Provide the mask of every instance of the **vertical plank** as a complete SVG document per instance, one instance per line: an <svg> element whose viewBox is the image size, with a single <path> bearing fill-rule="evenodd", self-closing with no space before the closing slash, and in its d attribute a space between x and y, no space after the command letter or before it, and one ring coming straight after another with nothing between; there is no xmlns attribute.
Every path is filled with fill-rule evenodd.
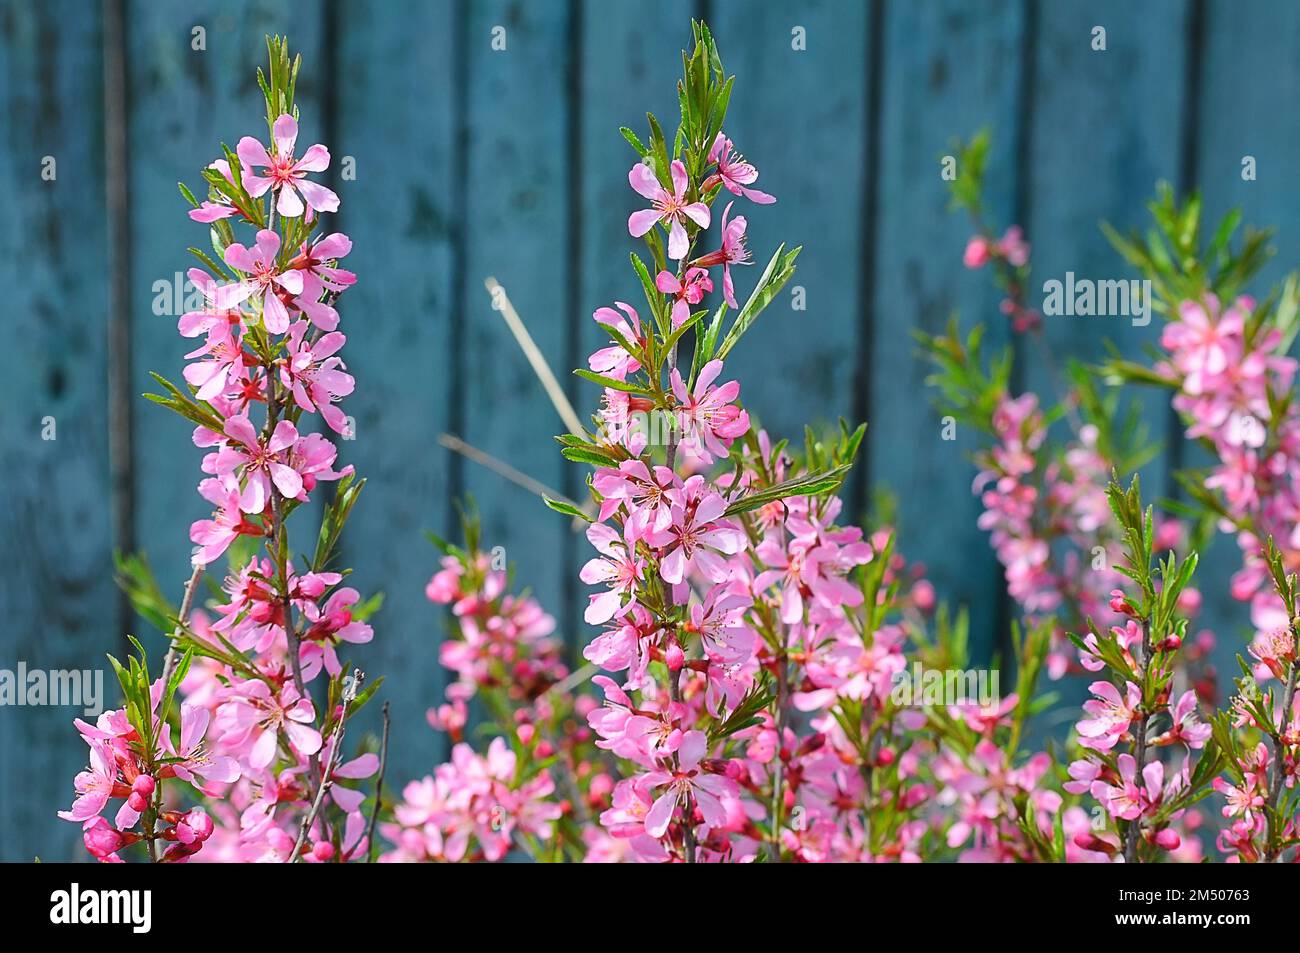
<svg viewBox="0 0 1300 953"><path fill-rule="evenodd" d="M566 284L573 280L577 249L570 246L569 134L568 71L571 65L570 12L567 2L524 4L487 0L469 4L465 41L468 53L467 152L465 183L463 298L463 353L458 356L459 405L454 420L462 438L551 487L562 486L567 465L552 437L563 428L541 387L482 286L490 274L501 282L557 376L566 375L570 300ZM459 459L460 487L474 497L482 515L484 545L503 546L521 584L531 587L544 606L559 618L568 574L563 555L572 544L567 525L535 496L475 464ZM504 29L505 49L493 50L494 29ZM572 618L561 618L561 634L572 632Z"/></svg>
<svg viewBox="0 0 1300 953"><path fill-rule="evenodd" d="M1130 278L1129 270L1098 229L1104 219L1122 231L1149 222L1145 206L1158 180L1179 180L1187 5L1179 0L1145 3L1102 2L1088 5L1042 4L1035 44L1037 105L1029 151L1030 226L1037 300L1040 305L1042 282L1053 278L1065 282L1067 271L1092 280ZM1146 327L1135 327L1126 317L1045 317L1044 333L1058 365L1070 360L1090 361L1102 357L1106 340L1127 356L1140 361L1144 346L1158 343L1161 322L1154 317ZM1167 442L1167 394L1137 393L1153 441ZM1028 385L1043 392L1054 386L1050 369L1027 350ZM1165 486L1165 461L1158 457L1142 473L1148 487ZM1096 25L1106 28L1107 50L1093 51L1091 32Z"/></svg>
<svg viewBox="0 0 1300 953"><path fill-rule="evenodd" d="M940 175L940 158L951 151L952 141L989 127L994 140L988 166L989 213L1005 223L1011 214L1020 87L1023 4L1003 1L976 9L959 1L886 6L879 148L878 208L874 289L870 287L869 454L872 481L898 493L900 547L910 558L924 562L941 597L971 609L972 647L977 656L997 645L996 621L1005 586L986 534L975 525L982 506L970 491L974 471L968 455L981 444L982 436L959 427L956 441L942 440L942 424L924 380L931 368L918 353L912 329L940 332L955 312L965 329L980 321L988 326L987 346L993 351L1005 344L1009 333L986 274L966 272L959 263L970 226L948 211L948 190Z"/></svg>
<svg viewBox="0 0 1300 953"><path fill-rule="evenodd" d="M452 0L420 4L401 16L367 16L368 3L349 0L339 10L338 129L334 157L355 159L356 180L336 183L342 203L339 226L354 240L347 264L360 278L340 301L343 330L351 336L344 352L358 389L343 406L356 420L356 440L339 445L369 481L344 535L342 564L355 570L350 582L364 593L385 591L384 607L375 618L376 638L359 656L387 680L381 694L392 705L391 777L399 780L421 775L446 754L423 714L440 699L445 677L435 653L440 615L423 594L439 554L421 535L426 528L446 537L449 458L436 439L449 428L451 291L455 213L455 65L458 21Z"/></svg>
<svg viewBox="0 0 1300 953"><path fill-rule="evenodd" d="M330 81L321 52L321 3L289 0L241 0L235 3L204 2L182 6L133 1L127 4L130 127L131 289L134 393L157 390L147 371L154 370L179 383L184 354L194 346L176 334L176 316L153 314L154 284L196 264L186 247L209 248L207 228L189 220L175 183L179 180L196 189L200 170L219 155L222 141L233 147L244 134L266 138L263 100L256 83L256 67L265 67L265 34L284 33L305 61L296 96L301 112L301 140L311 144L324 138L324 120L319 107L321 86ZM189 524L210 509L195 491L203 452L191 444L192 426L174 414L137 399L135 409L136 539L150 559L164 591L177 600L189 573ZM191 30L198 25L206 29L206 51L191 49ZM298 519L303 533L315 532L306 509Z"/></svg>
<svg viewBox="0 0 1300 953"><path fill-rule="evenodd" d="M0 280L8 290L4 321L6 346L0 349L0 450L5 500L0 509L0 560L6 575L0 586L0 614L6 622L0 666L13 672L22 661L31 670L96 668L110 690L101 652L117 648L113 622L114 588L108 571L112 550L106 406L106 297L103 163L101 6L60 2L40 5L0 3L0 176L6 207L0 222ZM85 764L86 753L71 724L80 707L0 707L0 713L0 815L0 861L69 860L76 856L79 830L53 814L71 803L73 775ZM42 161L48 155L56 161L54 181L42 180ZM53 418L57 439L41 439L46 417Z"/></svg>
<svg viewBox="0 0 1300 953"><path fill-rule="evenodd" d="M1300 251L1300 194L1294 186L1294 157L1300 149L1300 116L1293 107L1300 93L1300 8L1286 2L1252 3L1249 17L1236 4L1206 0L1204 53L1201 62L1201 98L1196 147L1197 182L1205 202L1203 220L1212 227L1230 208L1242 208L1244 224L1278 229L1273 242L1279 252L1249 289L1259 300L1265 298L1273 285L1295 268ZM1205 600L1200 622L1219 636L1215 662L1222 692L1231 691L1231 677L1238 672L1235 655L1242 652L1254 634L1247 605L1233 600L1226 589L1229 577L1240 568L1241 555L1234 538L1219 534L1202 558L1198 575ZM1242 180L1242 160L1247 154L1256 158L1257 178L1253 181ZM1206 454L1188 453L1187 466L1208 466Z"/></svg>
<svg viewBox="0 0 1300 953"><path fill-rule="evenodd" d="M854 358L857 351L859 287L857 268L863 242L861 158L865 149L864 77L867 67L867 5L849 0L818 0L794 6L726 1L712 4L712 26L726 70L736 75L725 131L761 172L756 186L778 197L775 205L760 206L736 197L734 213L746 216L754 267L735 271L738 300L743 301L779 243L804 246L793 279L749 333L729 363L728 376L740 379L747 410L776 438L786 437L801 446L805 423L819 429L853 415ZM732 196L724 192L714 209L718 218ZM802 29L807 48L795 49L795 28ZM794 310L797 289L802 289L806 311Z"/></svg>

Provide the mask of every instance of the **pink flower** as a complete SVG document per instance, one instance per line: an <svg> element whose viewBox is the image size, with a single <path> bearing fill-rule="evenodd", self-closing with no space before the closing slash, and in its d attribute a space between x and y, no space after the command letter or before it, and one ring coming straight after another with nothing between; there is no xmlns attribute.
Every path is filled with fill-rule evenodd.
<svg viewBox="0 0 1300 953"><path fill-rule="evenodd" d="M1212 727L1199 719L1197 696L1195 690L1188 690L1180 696L1171 713L1172 727L1153 740L1152 744L1160 746L1174 743L1180 741L1193 749L1202 748L1212 733Z"/></svg>
<svg viewBox="0 0 1300 953"><path fill-rule="evenodd" d="M1255 787L1252 777L1248 775L1245 783L1240 787L1233 786L1221 777L1215 778L1212 785L1215 791L1225 796L1227 802L1222 809L1223 816L1230 818L1239 816L1249 823L1258 815L1262 813L1266 802L1262 792Z"/></svg>
<svg viewBox="0 0 1300 953"><path fill-rule="evenodd" d="M285 684L277 696L262 680L250 680L234 686L228 699L216 711L216 726L221 733L220 743L244 752L250 767L259 770L268 767L275 759L281 732L300 755L309 756L319 751L322 744L321 734L311 726L315 719L315 711L310 697L300 697L293 684Z"/></svg>
<svg viewBox="0 0 1300 953"><path fill-rule="evenodd" d="M634 545L619 536L616 530L603 523L592 523L587 530L588 540L604 555L587 561L580 573L581 580L590 585L602 583L608 587L605 593L591 596L583 618L588 624L599 625L627 613L636 604L635 589L643 577L643 566L634 553Z"/></svg>
<svg viewBox="0 0 1300 953"><path fill-rule="evenodd" d="M338 210L339 198L330 189L306 179L307 173L323 172L329 167L330 155L325 146L318 144L312 145L299 161L294 159L294 150L299 128L293 116L285 114L277 118L273 128L275 153L271 155L259 140L244 136L237 145L237 153L242 164L250 170L266 168L266 176L255 175L251 171L243 175L243 183L254 198L259 198L272 188L278 193L276 208L286 218L300 217L304 211L304 204L315 212L333 212Z"/></svg>
<svg viewBox="0 0 1300 953"><path fill-rule="evenodd" d="M687 480L680 504L675 502L671 510L672 520L668 528L649 542L664 548L660 561L660 574L664 581L676 586L682 583L689 573L697 570L708 580L717 583L726 581L730 573L722 554L733 555L744 547L743 533L721 517L727 508L726 500L719 494L706 488L702 477L697 475Z"/></svg>
<svg viewBox="0 0 1300 953"><path fill-rule="evenodd" d="M997 252L1013 267L1023 267L1028 261L1030 249L1028 243L1024 241L1022 229L1018 226L1014 225L1009 227L997 244Z"/></svg>
<svg viewBox="0 0 1300 953"><path fill-rule="evenodd" d="M233 243L225 249L225 261L233 268L247 276L225 297L227 306L232 307L248 298L261 302L263 321L267 331L273 334L283 334L289 327L289 312L277 293L277 287L293 297L303 292L303 275L301 271L280 269L276 261L282 240L274 230L262 229L257 234L255 246L251 250L238 243Z"/></svg>
<svg viewBox="0 0 1300 953"><path fill-rule="evenodd" d="M262 513L270 499L272 483L287 500L297 498L303 491L303 477L281 455L299 440L297 429L289 420L280 420L270 437L264 439L257 433L248 417L242 415L229 418L225 424L225 434L232 441L211 457L212 472L225 477L242 468L245 481L240 503L244 513Z"/></svg>
<svg viewBox="0 0 1300 953"><path fill-rule="evenodd" d="M659 182L652 169L646 163L638 163L629 171L629 183L636 192L651 201L652 209L635 212L628 219L629 233L634 237L641 237L651 230L658 222L670 227L668 257L679 261L687 255L690 246L684 222L688 218L702 229L710 227L710 210L703 202L686 203L686 196L689 180L685 165L679 160L674 160L671 165L672 192L667 191Z"/></svg>
<svg viewBox="0 0 1300 953"><path fill-rule="evenodd" d="M228 389L245 378L245 356L242 350L242 339L237 315L231 311L236 320L228 320L225 314L218 315L208 324L206 341L202 346L186 354L186 360L201 357L206 359L186 365L183 375L187 383L196 388L195 398L204 402L225 394Z"/></svg>
<svg viewBox="0 0 1300 953"><path fill-rule="evenodd" d="M298 320L289 329L288 341L289 357L281 364L280 373L283 384L290 389L298 406L309 412L319 412L327 424L337 433L346 434L347 418L333 402L352 393L355 386L354 378L345 372L345 364L336 355L346 342L346 338L341 332L335 331L323 334L311 341L306 340L307 322Z"/></svg>
<svg viewBox="0 0 1300 953"><path fill-rule="evenodd" d="M199 206L190 210L188 214L193 221L204 223L209 223L238 214L243 214L224 196L219 196L216 202L206 200L201 202ZM233 180L229 164L226 159L219 159L209 164L208 168L217 170L227 181L233 184Z"/></svg>
<svg viewBox="0 0 1300 953"><path fill-rule="evenodd" d="M305 618L312 624L302 636L301 658L304 680L311 680L318 674L322 666L334 677L343 671L335 649L339 643L364 644L373 640L373 630L370 625L352 618L351 608L360 600L360 594L356 589L345 587L334 592L322 608L317 608L314 603L308 603L304 611Z"/></svg>
<svg viewBox="0 0 1300 953"><path fill-rule="evenodd" d="M987 264L991 257L991 244L983 235L975 235L969 239L963 255L963 264L969 269L978 269Z"/></svg>
<svg viewBox="0 0 1300 953"><path fill-rule="evenodd" d="M1136 760L1126 752L1118 757L1119 784L1113 785L1099 780L1092 783L1092 793L1106 808L1112 817L1133 821L1158 807L1163 796L1163 764L1157 760L1144 765L1141 785L1136 780Z"/></svg>
<svg viewBox="0 0 1300 953"><path fill-rule="evenodd" d="M665 791L657 797L645 818L645 832L651 837L662 838L667 830L678 805L693 800L703 816L705 823L711 827L719 827L726 823L727 813L722 804L722 798L737 796L735 783L724 776L704 772L699 766L707 751L707 737L703 731L691 731L686 733L677 752L677 765L673 769L650 772L644 776L644 784L651 789L666 787ZM688 818L687 823L694 823Z"/></svg>
<svg viewBox="0 0 1300 953"><path fill-rule="evenodd" d="M87 769L77 774L73 784L77 794L70 811L58 811L58 817L75 822L84 822L100 814L107 804L117 778L117 770L113 751L110 745L102 741L88 740L90 751L90 762Z"/></svg>
<svg viewBox="0 0 1300 953"><path fill-rule="evenodd" d="M752 258L746 242L747 219L743 216L739 216L727 222L733 203L728 203L722 215L722 244L720 249L693 261L691 266L708 267L722 265L724 270L723 285L724 297L730 307L734 309L739 307L734 291L734 287L730 271L732 265L752 265Z"/></svg>
<svg viewBox="0 0 1300 953"><path fill-rule="evenodd" d="M1082 746L1098 751L1109 751L1129 729L1141 700L1141 692L1137 685L1127 681L1123 698L1116 687L1108 681L1095 681L1088 688L1097 698L1084 703L1083 710L1091 716L1078 721L1076 728Z"/></svg>
<svg viewBox="0 0 1300 953"><path fill-rule="evenodd" d="M217 507L211 519L195 521L191 526L190 539L199 548L193 555L193 565L207 565L219 558L239 535L262 535L262 528L245 520L241 503L241 493L233 478L222 479L210 478L200 482L198 489L201 496Z"/></svg>
<svg viewBox="0 0 1300 953"><path fill-rule="evenodd" d="M592 371L619 380L626 380L627 375L640 369L640 363L617 342L608 347L597 350L590 355L588 365ZM635 345L642 340L641 326L637 312L629 305L622 302L614 302L625 315L626 319L611 307L599 307L592 315L597 323L612 328L624 337L630 344Z"/></svg>
<svg viewBox="0 0 1300 953"><path fill-rule="evenodd" d="M710 587L701 602L693 603L690 610L689 630L699 633L704 651L711 660L726 665L738 665L753 657L757 635L745 620L745 612L754 602L745 594L728 593L724 588Z"/></svg>
<svg viewBox="0 0 1300 953"><path fill-rule="evenodd" d="M337 311L321 299L326 295L336 296L356 282L355 273L330 264L347 255L353 247L350 239L342 233L332 233L311 244L305 243L288 267L303 272L303 291L293 302L315 326L326 332L336 330L339 319Z"/></svg>
<svg viewBox="0 0 1300 953"><path fill-rule="evenodd" d="M764 192L746 187L757 180L758 170L733 149L733 143L720 131L716 137L708 155L708 161L717 165L717 171L705 181L703 188L706 192L719 182L735 195L743 195L757 204L771 204L777 202L774 197Z"/></svg>
<svg viewBox="0 0 1300 953"><path fill-rule="evenodd" d="M699 267L688 267L683 280L666 270L657 273L655 283L660 292L675 297L671 315L671 324L674 329L679 327L690 317L690 307L701 302L705 294L713 290L713 283L706 269Z"/></svg>
<svg viewBox="0 0 1300 953"><path fill-rule="evenodd" d="M208 754L205 750L203 744L211 715L207 709L183 703L180 710L180 742L177 748L172 747L170 732L163 732L163 744L172 757L181 759L171 765L177 777L204 791L203 786L194 778L195 774L209 781L232 783L240 778L241 772L237 762L228 756Z"/></svg>
<svg viewBox="0 0 1300 953"><path fill-rule="evenodd" d="M1210 296L1206 305L1196 301L1184 301L1179 304L1178 319L1165 325L1161 339L1162 346L1174 353L1174 363L1184 376L1183 389L1190 394L1200 394L1205 390L1207 381L1221 375L1241 353L1241 338L1245 316L1239 308L1231 308L1220 319L1217 300Z"/></svg>
<svg viewBox="0 0 1300 953"><path fill-rule="evenodd" d="M624 460L617 469L601 468L593 475L592 486L603 498L598 517L602 521L608 520L622 507L626 507L625 536L631 543L650 533L661 533L671 522L671 497L680 482L672 470L663 466L648 467L642 460Z"/></svg>
<svg viewBox="0 0 1300 953"><path fill-rule="evenodd" d="M679 371L674 367L670 379L673 393L679 403L678 421L683 433L682 445L686 446L706 463L712 463L714 457L727 457L727 445L750 430L748 413L732 403L739 396L740 386L737 381L731 381L716 387L712 385L723 369L723 362L714 359L701 368L692 391L688 391Z"/></svg>

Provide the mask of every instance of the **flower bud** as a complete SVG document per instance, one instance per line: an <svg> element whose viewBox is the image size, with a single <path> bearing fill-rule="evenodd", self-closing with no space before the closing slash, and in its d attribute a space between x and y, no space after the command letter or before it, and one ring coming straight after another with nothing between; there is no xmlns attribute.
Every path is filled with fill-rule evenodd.
<svg viewBox="0 0 1300 953"><path fill-rule="evenodd" d="M528 746L531 742L535 735L535 727L531 724L526 723L520 725L517 729L517 735L520 741L524 746Z"/></svg>
<svg viewBox="0 0 1300 953"><path fill-rule="evenodd" d="M101 817L97 817L94 822L83 831L83 841L87 850L98 859L102 859L115 852L122 846L122 838L119 832L110 825L107 820Z"/></svg>
<svg viewBox="0 0 1300 953"><path fill-rule="evenodd" d="M333 844L328 841L317 841L312 848L312 854L315 859L319 861L324 862L331 860L335 854L335 850Z"/></svg>
<svg viewBox="0 0 1300 953"><path fill-rule="evenodd" d="M669 670L675 673L680 671L683 667L685 663L685 655L681 646L675 640L668 645L665 654L665 662Z"/></svg>
<svg viewBox="0 0 1300 953"><path fill-rule="evenodd" d="M1136 618L1138 613L1128 601L1124 592L1120 589L1115 589L1110 592L1109 606L1112 611Z"/></svg>
<svg viewBox="0 0 1300 953"><path fill-rule="evenodd" d="M131 809L141 814L148 806L148 802L147 798L137 791L133 791L127 799L127 803Z"/></svg>
<svg viewBox="0 0 1300 953"><path fill-rule="evenodd" d="M156 784L153 778L150 775L142 774L137 776L132 785L132 791L146 798L150 797L155 790Z"/></svg>

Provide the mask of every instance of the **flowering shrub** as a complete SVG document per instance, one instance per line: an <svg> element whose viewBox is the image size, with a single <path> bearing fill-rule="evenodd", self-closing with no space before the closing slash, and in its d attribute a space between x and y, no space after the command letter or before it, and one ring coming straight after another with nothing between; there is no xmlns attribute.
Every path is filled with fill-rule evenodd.
<svg viewBox="0 0 1300 953"><path fill-rule="evenodd" d="M1092 796L1104 810L1075 844L1098 857L1200 859L1201 841L1188 835L1205 822L1192 805L1214 790L1226 795L1230 827L1218 833L1217 847L1232 860L1277 860L1294 844L1295 800L1282 796L1295 782L1295 569L1297 565L1288 449L1295 362L1285 354L1295 334L1295 280L1260 307L1239 291L1267 256L1265 234L1249 233L1239 249L1230 247L1240 216L1228 216L1206 248L1200 245L1200 203L1196 196L1180 206L1164 186L1150 208L1158 226L1144 237L1124 238L1107 227L1112 243L1151 283L1150 307L1168 319L1159 341L1168 354L1150 366L1114 355L1098 368L1069 365L1056 408L1043 412L1036 393L1010 394L1011 352L987 362L981 353L982 327L962 340L955 331L921 340L934 363L943 409L988 432L991 444L977 455L985 525L1006 572L1009 593L1029 619L1051 611L1058 619L1050 674L1105 672L1075 729L1080 756L1070 766L1066 793ZM1228 712L1216 712L1215 672L1206 659L1215 637L1205 630L1190 639L1186 630L1202 599L1190 584L1196 553L1177 563L1173 554L1152 573L1152 554L1181 547L1188 533L1181 520L1142 512L1135 494L1106 490L1119 525L1105 519L1100 503L1107 472L1135 470L1143 461L1141 428L1134 414L1123 414L1117 392L1100 393L1095 380L1168 387L1187 431L1219 461L1208 471L1177 474L1191 503L1177 509L1194 526L1197 547L1216 529L1236 533L1244 564L1229 586L1234 597L1249 602L1256 633ZM970 212L977 229L963 256L968 268L991 268L1015 332L1031 335L1046 366L1055 367L1039 316L1027 303L1030 252L1018 227L998 239L987 224L979 193L988 140L982 134L962 149L969 173L954 188L954 205ZM1049 424L1062 419L1070 424L1066 439L1052 439ZM1115 586L1118 572L1140 588L1132 598ZM1258 682L1280 681L1280 692L1260 690ZM1186 752L1180 764L1168 755L1171 746Z"/></svg>
<svg viewBox="0 0 1300 953"><path fill-rule="evenodd" d="M963 264L992 271L1013 329L1037 342L1059 394L1012 393L1012 354L985 356L981 329L922 337L945 413L984 432L973 484L1018 617L1011 628L1013 690L1002 693L998 670L971 670L967 622L898 551L889 518L846 515L837 492L856 459L866 425L805 432L801 448L762 429L726 362L793 274L800 249L778 246L752 284L747 213L777 201L724 130L733 87L708 28L697 23L679 87L680 120L670 136L650 114L645 137L621 130L637 157L628 174L634 294L594 310L603 342L574 373L601 389L589 423L557 438L565 459L588 468L586 501L545 500L591 543L583 668L571 673L552 618L484 547L472 516L462 544L447 543L425 595L451 612L438 660L455 676L427 721L451 740L451 758L383 803L384 753L344 754L345 728L376 691L339 653L371 639L376 598L364 599L331 564L339 537L363 484L310 419L345 437L351 424L337 403L353 391L336 303L356 277L337 266L351 242L318 226L339 198L313 178L330 164L321 144L297 154L296 62L275 38L263 87L270 141L246 137L205 170L206 200L180 186L217 257L195 249L194 300L178 331L203 343L188 354L183 388L155 375L164 393L150 398L193 422L212 517L193 523L194 569L179 608L168 605L141 558L122 559L119 573L136 608L172 637L160 675L152 675L144 646L116 668L125 705L77 728L91 752L66 819L81 824L89 853L108 862L134 846L154 861L217 860L443 862L506 860L680 862L1124 862L1197 861L1206 856L1203 828L1230 861L1295 860L1300 711L1296 695L1300 488L1292 344L1300 305L1294 280L1260 306L1239 292L1264 255L1261 238L1231 250L1232 221L1201 249L1198 202L1159 197L1153 236L1113 241L1153 282L1165 353L1150 366L1113 356L1100 368L1056 365L1029 297L1031 249L1019 227L993 232L980 202L985 138L965 148L954 198L977 222ZM1195 633L1197 552L1214 528L1235 534L1244 562L1230 585L1258 628L1230 702L1219 707L1208 632ZM1132 477L1152 453L1138 419L1103 382L1166 386L1191 438L1215 455L1209 472L1182 475L1190 503L1159 519ZM1041 676L1089 678L1065 753L1034 749L1034 719L1056 700L1038 693ZM324 482L336 483L311 558L292 559L286 520ZM194 608L203 573L222 557L232 569L210 604ZM1200 803L1210 796L1226 822L1213 830ZM372 799L359 784L378 775Z"/></svg>
<svg viewBox="0 0 1300 953"><path fill-rule="evenodd" d="M335 443L306 427L314 413L335 433L347 434L348 422L336 403L355 387L339 355L346 341L334 303L356 277L336 264L351 249L348 237L320 229L320 214L338 210L338 196L307 176L327 170L331 156L323 144L299 150L294 90L299 66L280 39L269 39L270 70L257 76L266 100L269 144L247 135L204 171L209 197L201 202L182 184L193 221L209 224L214 256L191 248L203 267L189 271L195 294L177 326L183 337L202 339L184 370L185 389L155 374L165 394L147 396L195 424L193 443L206 451L198 493L214 507L213 516L191 525L194 569L178 612L168 607L139 559L122 563L124 580L137 608L173 635L160 675L151 674L143 645L124 667L113 659L126 705L76 727L90 749L90 767L76 777L77 799L62 817L83 825L86 849L101 861L118 861L120 850L142 842L151 860L346 860L367 852L369 825L356 783L377 773L380 760L373 754L344 758L345 724L370 698L379 681L363 689L360 671L347 674L338 652L374 636L365 618L371 609L330 565L341 530L363 485L350 466L337 470ZM295 565L286 520L324 481L337 483L311 558ZM208 614L191 610L203 572L228 553L232 568ZM104 809L122 798L110 820ZM237 242L236 226L250 237Z"/></svg>

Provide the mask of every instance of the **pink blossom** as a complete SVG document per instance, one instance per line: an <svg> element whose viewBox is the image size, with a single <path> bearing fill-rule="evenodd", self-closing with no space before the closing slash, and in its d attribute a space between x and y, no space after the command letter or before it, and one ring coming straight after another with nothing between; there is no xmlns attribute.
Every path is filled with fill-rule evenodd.
<svg viewBox="0 0 1300 953"><path fill-rule="evenodd" d="M718 494L704 488L703 478L697 475L687 481L681 502L672 505L672 520L668 528L651 542L664 550L660 560L660 574L664 581L675 586L681 584L690 572L697 571L712 582L725 582L729 573L722 555L734 555L744 546L743 533L722 517L727 507L726 501Z"/></svg>
<svg viewBox="0 0 1300 953"><path fill-rule="evenodd" d="M289 325L289 312L277 292L279 288L292 297L303 292L303 275L301 271L280 269L276 261L282 240L274 230L262 229L257 233L255 247L251 250L238 243L232 243L225 249L225 260L230 267L246 275L224 298L227 306L232 307L249 298L261 303L262 317L267 331L273 334L284 334Z"/></svg>
<svg viewBox="0 0 1300 953"><path fill-rule="evenodd" d="M323 334L311 341L306 340L307 322L298 320L289 329L288 340L289 356L281 366L280 373L282 382L291 392L297 405L308 412L319 412L327 424L337 433L344 434L347 428L346 416L333 403L352 393L355 385L354 378L345 372L345 365L336 354L346 342L346 337L340 332L335 331Z"/></svg>
<svg viewBox="0 0 1300 953"><path fill-rule="evenodd" d="M286 114L277 118L273 126L274 154L270 154L262 143L251 137L242 137L236 150L242 164L250 170L265 168L266 175L256 175L251 171L243 175L244 186L254 198L259 198L269 190L277 191L277 211L286 218L296 218L304 214L304 204L314 212L333 212L338 210L339 198L330 189L306 179L307 173L319 173L329 168L330 154L324 145L314 144L296 161L293 155L299 128L294 117Z"/></svg>
<svg viewBox="0 0 1300 953"><path fill-rule="evenodd" d="M677 765L671 769L651 772L644 777L644 784L651 789L666 787L665 791L657 797L645 818L645 833L654 838L664 837L678 804L694 801L708 826L721 826L727 820L721 799L737 795L734 782L724 776L707 773L699 767L707 751L707 738L703 731L691 731L686 733L677 752Z"/></svg>
<svg viewBox="0 0 1300 953"><path fill-rule="evenodd" d="M588 363L591 371L619 380L626 380L628 374L634 373L640 369L640 363L617 342L608 347L597 350L590 355ZM614 302L625 315L626 319L611 307L601 307L594 312L593 318L598 323L612 328L624 337L633 346L644 339L637 311L624 302Z"/></svg>
<svg viewBox="0 0 1300 953"><path fill-rule="evenodd" d="M656 288L664 294L673 296L674 301L671 313L671 324L675 330L688 320L691 306L701 303L705 294L713 290L713 284L708 272L704 267L687 267L684 278L680 279L675 275L665 270L658 273L655 280Z"/></svg>
<svg viewBox="0 0 1300 953"><path fill-rule="evenodd" d="M285 684L277 694L262 680L250 680L235 686L228 697L217 710L215 726L221 734L221 742L244 753L248 765L254 769L266 769L275 759L281 733L299 754L309 756L319 751L322 744L321 734L313 727L315 711L310 697L300 696L293 684Z"/></svg>
<svg viewBox="0 0 1300 953"><path fill-rule="evenodd" d="M90 750L90 762L88 768L77 774L74 785L77 795L70 810L58 812L58 816L66 820L78 822L86 821L100 814L106 806L111 795L117 778L116 764L112 748L105 742L91 740L89 744Z"/></svg>
<svg viewBox="0 0 1300 953"><path fill-rule="evenodd" d="M721 248L691 262L692 267L710 267L722 265L724 270L723 283L724 297L730 307L734 309L739 307L734 291L734 287L730 271L732 265L752 265L752 257L746 242L747 219L743 216L737 216L729 222L728 220L733 203L728 203L722 215L722 243Z"/></svg>
<svg viewBox="0 0 1300 953"><path fill-rule="evenodd" d="M211 478L201 481L198 488L200 495L217 507L210 519L198 520L191 524L190 539L198 547L193 556L194 565L207 565L219 558L239 535L262 535L263 531L261 527L246 520L241 502L242 494L236 482L230 477L223 479Z"/></svg>
<svg viewBox="0 0 1300 953"><path fill-rule="evenodd" d="M689 181L687 171L682 161L674 160L670 168L673 191L669 191L662 186L650 166L639 162L629 171L629 183L634 190L652 203L652 209L635 212L628 218L629 233L634 237L642 237L659 222L669 227L668 257L674 260L681 260L687 255L690 245L684 222L688 218L703 230L710 225L710 212L708 206L701 202L687 203L686 197Z"/></svg>
<svg viewBox="0 0 1300 953"><path fill-rule="evenodd" d="M225 434L232 441L210 458L211 471L224 478L242 469L244 484L240 505L245 513L261 513L270 499L272 483L286 499L297 498L303 489L303 480L299 472L287 462L283 454L299 440L297 429L289 420L280 420L269 438L260 437L247 416L240 415L229 418L225 423Z"/></svg>
<svg viewBox="0 0 1300 953"><path fill-rule="evenodd" d="M692 390L688 390L679 371L674 367L670 376L672 391L678 402L677 419L683 433L683 445L687 445L707 463L713 462L714 457L726 457L728 444L749 431L749 416L744 410L732 403L739 397L740 385L736 380L715 387L714 383L723 370L723 363L717 359L707 363L701 368Z"/></svg>
<svg viewBox="0 0 1300 953"><path fill-rule="evenodd" d="M206 200L202 201L198 207L191 209L188 213L189 217L194 221L207 224L238 214L243 214L223 195L219 195L215 202ZM229 182L233 183L233 179L228 161L224 159L218 159L209 164L208 168L216 170Z"/></svg>
<svg viewBox="0 0 1300 953"><path fill-rule="evenodd" d="M1124 695L1109 681L1095 681L1088 688L1097 698L1084 703L1083 709L1089 716L1079 721L1076 726L1081 745L1096 751L1109 751L1129 729L1141 700L1141 692L1137 685L1126 681Z"/></svg>
<svg viewBox="0 0 1300 953"><path fill-rule="evenodd" d="M603 523L592 523L587 530L587 538L603 555L587 562L580 573L580 579L589 585L603 583L608 587L606 592L591 596L589 605L584 614L584 619L588 624L599 625L627 613L636 603L634 590L643 577L643 566L635 556L634 545L618 534L616 530Z"/></svg>
<svg viewBox="0 0 1300 953"><path fill-rule="evenodd" d="M777 200L767 193L747 187L758 179L758 170L733 149L733 143L720 131L717 135L710 149L708 162L717 166L716 172L706 180L703 187L706 191L719 183L736 195L743 195L757 204L772 204Z"/></svg>

